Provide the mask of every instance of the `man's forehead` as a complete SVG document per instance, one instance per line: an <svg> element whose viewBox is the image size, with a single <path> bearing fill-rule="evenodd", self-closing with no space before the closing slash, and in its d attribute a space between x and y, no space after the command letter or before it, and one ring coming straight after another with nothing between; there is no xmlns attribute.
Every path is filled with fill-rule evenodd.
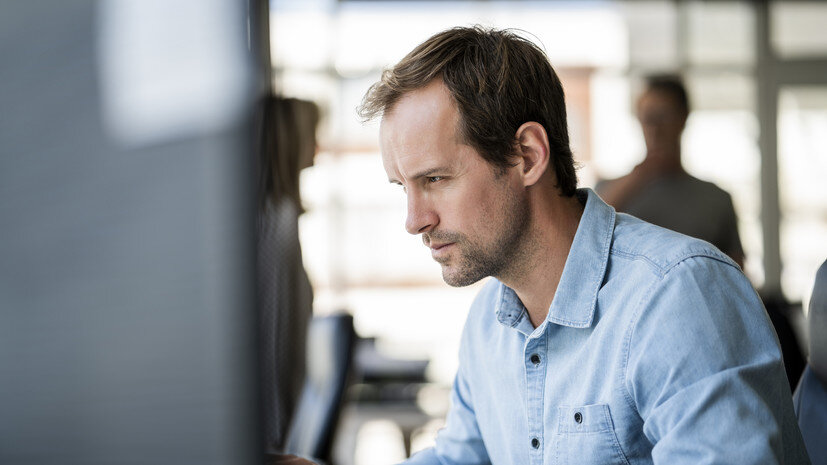
<svg viewBox="0 0 827 465"><path fill-rule="evenodd" d="M427 85L407 92L402 95L386 109L382 117L382 122L389 120L403 120L409 123L416 121L425 121L437 118L445 118L456 119L458 114L455 102L449 90L440 79L434 79Z"/></svg>
<svg viewBox="0 0 827 465"><path fill-rule="evenodd" d="M457 145L462 143L458 136L458 111L451 95L441 80L436 80L428 85L405 94L382 116L380 123L380 141L383 163L390 177L405 176L437 166L444 166L452 163L453 154L458 149Z"/></svg>
<svg viewBox="0 0 827 465"><path fill-rule="evenodd" d="M384 168L391 182L401 181L401 178L406 178L412 176L416 173L425 172L437 166L441 166L452 163L452 157L448 157L440 156L440 153L423 145L398 149L387 147L383 147L382 154L382 160Z"/></svg>

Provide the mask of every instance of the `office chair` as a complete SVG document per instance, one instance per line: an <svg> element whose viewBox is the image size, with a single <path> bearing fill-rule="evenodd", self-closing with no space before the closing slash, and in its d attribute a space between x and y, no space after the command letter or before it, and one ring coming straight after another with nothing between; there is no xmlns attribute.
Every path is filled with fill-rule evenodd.
<svg viewBox="0 0 827 465"><path fill-rule="evenodd" d="M338 314L324 317L315 317L311 320L307 340L307 374L301 396L290 427L286 449L290 453L322 460L329 463L336 427L341 409L342 402L351 367L352 353L355 338L352 315Z"/></svg>
<svg viewBox="0 0 827 465"><path fill-rule="evenodd" d="M814 288L809 306L808 323L810 353L808 363L793 396L795 410L807 450L813 464L822 464L827 463L827 407L827 261L825 261L817 272Z"/></svg>

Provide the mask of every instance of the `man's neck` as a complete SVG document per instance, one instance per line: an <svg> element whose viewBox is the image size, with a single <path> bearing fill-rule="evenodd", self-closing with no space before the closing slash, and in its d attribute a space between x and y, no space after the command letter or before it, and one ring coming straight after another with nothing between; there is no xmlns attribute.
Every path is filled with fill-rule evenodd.
<svg viewBox="0 0 827 465"><path fill-rule="evenodd" d="M681 144L679 143L667 149L663 149L659 152L648 151L646 158L641 164L648 167L653 174L657 174L663 176L681 174L685 172L682 165Z"/></svg>
<svg viewBox="0 0 827 465"><path fill-rule="evenodd" d="M555 189L552 195L544 196L533 202L532 209L534 214L531 232L525 240L526 246L530 248L526 262L516 271L508 276L498 277L503 283L514 290L528 311L532 325L536 328L545 320L557 289L584 209L577 196L560 197Z"/></svg>

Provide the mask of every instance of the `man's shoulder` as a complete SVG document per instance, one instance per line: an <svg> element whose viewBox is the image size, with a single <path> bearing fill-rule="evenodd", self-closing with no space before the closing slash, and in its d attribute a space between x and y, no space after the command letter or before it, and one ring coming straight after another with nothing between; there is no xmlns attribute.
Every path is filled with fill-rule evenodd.
<svg viewBox="0 0 827 465"><path fill-rule="evenodd" d="M608 188L620 182L626 181L629 178L630 174L626 174L618 177L612 178L604 178L600 179L595 183L594 187L594 191L599 195L603 192Z"/></svg>
<svg viewBox="0 0 827 465"><path fill-rule="evenodd" d="M700 197L704 202L711 203L715 205L729 203L733 202L731 196L728 192L712 182L703 180L693 176L687 175L684 185L685 194Z"/></svg>
<svg viewBox="0 0 827 465"><path fill-rule="evenodd" d="M629 260L639 261L647 266L656 274L663 275L678 264L690 258L705 258L726 265L737 266L730 258L708 242L648 223L628 214L618 213L611 250L612 257Z"/></svg>

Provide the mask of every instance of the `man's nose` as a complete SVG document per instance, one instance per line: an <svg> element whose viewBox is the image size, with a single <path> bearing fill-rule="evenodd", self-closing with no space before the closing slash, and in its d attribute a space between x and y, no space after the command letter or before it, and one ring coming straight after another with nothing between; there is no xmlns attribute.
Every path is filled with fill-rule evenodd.
<svg viewBox="0 0 827 465"><path fill-rule="evenodd" d="M438 217L426 199L420 198L422 196L411 192L408 196L407 216L405 225L407 232L414 235L427 232L434 228L438 222Z"/></svg>

